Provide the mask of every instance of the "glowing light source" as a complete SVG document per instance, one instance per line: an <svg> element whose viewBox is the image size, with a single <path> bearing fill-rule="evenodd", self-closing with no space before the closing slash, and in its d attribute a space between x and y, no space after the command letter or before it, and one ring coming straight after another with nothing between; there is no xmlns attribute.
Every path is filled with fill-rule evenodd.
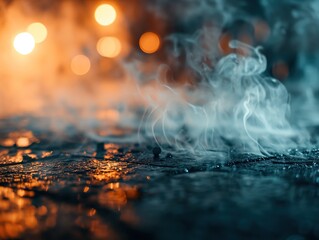
<svg viewBox="0 0 319 240"><path fill-rule="evenodd" d="M27 147L31 144L30 141L27 137L21 137L17 139L16 145L19 147Z"/></svg>
<svg viewBox="0 0 319 240"><path fill-rule="evenodd" d="M219 46L221 51L224 55L226 55L232 52L233 50L230 48L229 43L231 40L232 39L230 34L228 33L224 33L220 38L219 42Z"/></svg>
<svg viewBox="0 0 319 240"><path fill-rule="evenodd" d="M16 51L21 54L24 55L30 54L33 50L35 46L35 42L34 38L30 33L26 32L22 32L16 36L14 40L13 45Z"/></svg>
<svg viewBox="0 0 319 240"><path fill-rule="evenodd" d="M116 10L115 9L112 5L108 4L102 4L96 8L95 13L95 19L100 25L105 26L111 25L115 20L117 16Z"/></svg>
<svg viewBox="0 0 319 240"><path fill-rule="evenodd" d="M149 54L156 52L159 49L160 45L160 41L159 36L155 33L151 32L147 32L143 34L142 35L139 40L139 45L142 51Z"/></svg>
<svg viewBox="0 0 319 240"><path fill-rule="evenodd" d="M91 64L89 58L84 55L78 55L74 57L71 62L71 70L77 75L85 75L90 70Z"/></svg>
<svg viewBox="0 0 319 240"><path fill-rule="evenodd" d="M274 63L272 67L272 72L275 78L282 80L286 79L289 75L289 69L288 65L284 62L283 61L279 61L279 62Z"/></svg>
<svg viewBox="0 0 319 240"><path fill-rule="evenodd" d="M158 35L156 33L150 32L146 32L145 34L144 32L140 38L140 42L139 40L140 47L142 51L149 54L154 53L159 49L161 42Z"/></svg>
<svg viewBox="0 0 319 240"><path fill-rule="evenodd" d="M46 39L47 35L47 28L43 24L39 22L35 22L35 23L30 24L27 29L27 33L28 31L33 36L36 43L40 43L44 41Z"/></svg>
<svg viewBox="0 0 319 240"><path fill-rule="evenodd" d="M100 55L105 57L112 58L113 58L119 55L121 51L122 48L121 43L118 38L114 37L104 37L100 39L97 44L97 50Z"/></svg>

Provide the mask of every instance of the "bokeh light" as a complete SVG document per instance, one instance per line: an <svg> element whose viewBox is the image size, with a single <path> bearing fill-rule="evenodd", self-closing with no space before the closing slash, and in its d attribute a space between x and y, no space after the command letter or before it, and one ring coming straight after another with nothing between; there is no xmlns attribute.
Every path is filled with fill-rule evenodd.
<svg viewBox="0 0 319 240"><path fill-rule="evenodd" d="M46 39L47 35L47 28L43 24L39 22L35 22L35 23L30 24L27 29L27 33L28 31L33 36L36 43L40 43L44 41Z"/></svg>
<svg viewBox="0 0 319 240"><path fill-rule="evenodd" d="M267 22L260 20L256 21L255 20L253 27L254 25L255 37L258 41L266 41L269 37L271 33L271 30Z"/></svg>
<svg viewBox="0 0 319 240"><path fill-rule="evenodd" d="M21 32L23 33L19 33L14 39L13 45L16 51L21 54L24 55L30 54L33 50L35 46L35 42L34 38L30 33L26 32Z"/></svg>
<svg viewBox="0 0 319 240"><path fill-rule="evenodd" d="M234 49L230 48L229 43L231 40L232 39L230 34L229 33L225 33L223 34L222 34L219 40L219 48L222 54L226 55L232 52L233 50Z"/></svg>
<svg viewBox="0 0 319 240"><path fill-rule="evenodd" d="M117 16L116 10L115 9L112 5L108 4L102 4L97 7L95 11L95 18L98 23L103 26L107 26L112 24L115 20Z"/></svg>
<svg viewBox="0 0 319 240"><path fill-rule="evenodd" d="M71 69L74 74L79 75L84 75L89 72L91 65L91 63L88 57L84 55L78 55L74 57L71 62Z"/></svg>
<svg viewBox="0 0 319 240"><path fill-rule="evenodd" d="M112 58L113 58L119 55L121 51L122 48L121 43L118 38L114 37L104 37L100 39L97 44L97 50L100 55L105 57Z"/></svg>
<svg viewBox="0 0 319 240"><path fill-rule="evenodd" d="M279 62L275 62L272 67L272 73L274 77L280 80L285 80L289 75L289 68L287 64L283 61L277 61Z"/></svg>
<svg viewBox="0 0 319 240"><path fill-rule="evenodd" d="M16 145L19 147L28 147L31 143L29 139L30 138L25 137L21 137L17 139Z"/></svg>
<svg viewBox="0 0 319 240"><path fill-rule="evenodd" d="M160 45L160 40L159 36L155 33L151 32L147 32L141 35L139 42L139 45L142 51L149 54L156 52L159 49Z"/></svg>

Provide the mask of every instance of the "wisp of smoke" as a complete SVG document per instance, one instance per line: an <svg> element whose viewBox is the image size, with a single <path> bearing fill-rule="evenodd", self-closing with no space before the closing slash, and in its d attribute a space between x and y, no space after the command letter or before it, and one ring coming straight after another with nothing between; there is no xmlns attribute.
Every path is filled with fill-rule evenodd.
<svg viewBox="0 0 319 240"><path fill-rule="evenodd" d="M33 124L42 130L47 128L61 136L82 133L90 139L97 141L145 142L172 150L202 154L231 151L261 155L271 155L275 153L283 153L292 148L312 147L318 139L312 139L309 127L318 125L318 86L317 81L319 57L319 49L314 42L319 39L318 28L318 2L311 0L302 3L295 0L286 0L278 3L273 0L246 1L224 0L205 0L183 1L154 0L145 2L145 6L151 6L148 10L154 11L159 19L175 25L170 36L166 38L158 55L142 55L132 43L129 53L111 61L100 57L94 47L101 33L95 29L95 23L84 17L87 10L81 2L91 3L88 1L68 1L52 4L43 17L51 34L41 50L26 58L10 52L11 37L36 14L27 2L15 1L3 8L0 0L0 12L6 13L0 17L2 39L9 39L0 43L1 56L0 83L0 115L6 116L33 113L48 120ZM69 62L76 54L85 54L91 59L92 69L86 76L78 77L69 70ZM268 76L277 60L285 60L292 72L285 84ZM121 25L117 29L121 34L131 27ZM122 129L116 137L112 128ZM259 26L257 21L265 23L266 30ZM25 16L25 8L30 10L30 16ZM268 67L264 52L271 63ZM286 14L281 14L282 9L288 9ZM262 50L258 45L265 47L266 51ZM129 43L124 33L123 39Z"/></svg>
<svg viewBox="0 0 319 240"><path fill-rule="evenodd" d="M153 138L158 145L162 147L169 146L175 149L200 153L214 150L223 151L232 149L241 152L247 152L259 155L268 155L275 152L282 152L297 145L298 131L292 128L287 120L287 114L289 114L289 96L284 85L277 80L270 77L262 76L267 64L266 59L261 53L261 47L254 48L238 41L234 40L229 43L231 48L238 50L238 53L232 53L220 59L216 65L214 71L211 71L208 81L192 91L182 87L174 87L164 83L161 79L157 79L157 87L141 90L149 106L143 117L141 132L149 138ZM191 101L189 95L202 98L205 93L205 100L199 103L195 101L193 96Z"/></svg>

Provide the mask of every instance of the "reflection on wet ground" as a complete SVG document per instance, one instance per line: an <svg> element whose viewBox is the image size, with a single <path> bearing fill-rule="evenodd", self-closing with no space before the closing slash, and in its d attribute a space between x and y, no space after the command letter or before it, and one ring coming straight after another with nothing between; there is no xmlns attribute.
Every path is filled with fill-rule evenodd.
<svg viewBox="0 0 319 240"><path fill-rule="evenodd" d="M307 159L279 157L264 159L248 156L233 156L231 161L223 164L212 157L196 161L189 156L176 156L164 152L157 158L153 157L152 149L144 146L106 143L97 147L96 143L68 141L61 143L49 142L34 131L9 131L7 127L0 137L0 239L229 239L312 239L319 238L319 175L318 150L307 152Z"/></svg>

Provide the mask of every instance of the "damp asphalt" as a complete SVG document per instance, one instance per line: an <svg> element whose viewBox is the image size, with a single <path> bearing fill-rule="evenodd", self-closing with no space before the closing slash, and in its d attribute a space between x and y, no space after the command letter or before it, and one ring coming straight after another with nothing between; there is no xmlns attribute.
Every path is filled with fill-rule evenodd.
<svg viewBox="0 0 319 240"><path fill-rule="evenodd" d="M48 141L34 132L11 132L7 129L1 136L0 155L0 239L194 239L285 239L290 240L319 239L319 152L315 149L310 150L301 157L276 156L265 158L248 155L231 155L227 162L219 160L217 155L213 154L197 159L188 154L176 154L136 144L97 143L86 141L69 141L60 142Z"/></svg>

